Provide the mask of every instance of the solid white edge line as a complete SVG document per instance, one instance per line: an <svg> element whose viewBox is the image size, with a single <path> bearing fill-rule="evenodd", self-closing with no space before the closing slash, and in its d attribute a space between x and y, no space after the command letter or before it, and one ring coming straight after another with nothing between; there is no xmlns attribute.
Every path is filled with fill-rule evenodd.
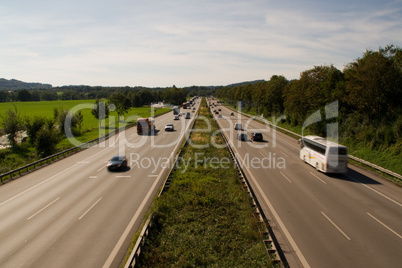
<svg viewBox="0 0 402 268"><path fill-rule="evenodd" d="M402 239L402 235L399 234L395 231L382 222L378 219L372 215L368 212L366 212L367 214L375 220L386 228L397 236L401 239Z"/></svg>
<svg viewBox="0 0 402 268"><path fill-rule="evenodd" d="M322 215L338 230L346 239L351 240L351 238L344 233L340 228L340 227L337 226L325 213L321 211Z"/></svg>
<svg viewBox="0 0 402 268"><path fill-rule="evenodd" d="M273 206L268 199L265 194L258 182L252 174L253 173L249 172L249 175L253 181L256 186L259 193L261 195L273 216L277 222L290 244L297 256L299 260L305 268L309 268L310 266L302 253L295 242L284 224L277 213ZM236 153L236 154L240 161L242 159L239 154ZM228 140L235 149L232 142L229 138Z"/></svg>
<svg viewBox="0 0 402 268"><path fill-rule="evenodd" d="M158 175L157 175L159 179L156 179L145 197L134 215L127 226L125 230L118 241L110 254L102 267L105 268L109 268L111 265L121 247L124 242L124 241L130 232L149 199L154 190L157 186L161 177L163 172L165 171L163 167L162 169ZM182 143L182 141L176 144L176 146L170 155L169 159L171 159L175 156L173 154ZM189 123L183 132L182 133L182 137L178 140L181 140L188 129Z"/></svg>
<svg viewBox="0 0 402 268"><path fill-rule="evenodd" d="M84 212L78 219L79 220L80 220L93 208L96 204L100 202L103 197L99 198L89 209L86 209L88 210Z"/></svg>
<svg viewBox="0 0 402 268"><path fill-rule="evenodd" d="M50 206L54 203L60 199L60 197L58 197L58 198L54 200L44 207L28 218L26 219L28 220L32 219L34 217Z"/></svg>

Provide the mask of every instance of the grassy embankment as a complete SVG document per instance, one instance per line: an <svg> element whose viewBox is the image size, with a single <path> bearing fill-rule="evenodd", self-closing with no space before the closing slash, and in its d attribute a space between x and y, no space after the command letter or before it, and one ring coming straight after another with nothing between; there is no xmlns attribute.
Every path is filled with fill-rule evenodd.
<svg viewBox="0 0 402 268"><path fill-rule="evenodd" d="M0 115L4 115L8 109L14 109L14 104L21 118L37 116L54 119L54 108L65 108L70 109L84 104L90 106L94 104L95 100L75 100L73 101L53 101L0 103ZM84 118L80 133L76 134L75 138L83 143L97 138L101 135L105 134L119 127L122 127L129 123L124 120L118 122L116 111L110 113L110 117L102 122L101 131L99 131L99 122L92 114L90 108L80 110ZM28 143L20 144L17 148L0 150L0 174L15 169L40 159L40 156L37 156L35 149L31 147ZM138 117L149 117L151 113L150 107L142 107L140 108L131 108L124 118L130 118L131 122L135 122ZM65 150L74 146L65 138L59 142L57 147L59 151ZM163 108L159 108L155 110L155 116L171 111L171 109ZM2 125L2 119L0 116L0 130Z"/></svg>
<svg viewBox="0 0 402 268"><path fill-rule="evenodd" d="M211 135L219 128L206 107L205 98L201 104L200 117L195 124L194 129L208 129L208 124L213 125L210 132L193 132L190 137L193 144L200 145L207 145L207 148L196 148L190 144L184 147L177 169L171 175L172 182L168 191L155 200L150 211L154 213L156 220L156 226L149 238L143 251L143 256L140 267L268 267L272 266L259 233L256 219L254 218L248 195L243 189L238 179L237 174L226 148L216 148L211 145ZM215 137L216 144L225 144L220 134ZM187 167L182 163L186 163Z"/></svg>
<svg viewBox="0 0 402 268"><path fill-rule="evenodd" d="M396 148L397 149L389 148L384 150L370 149L369 145L360 143L356 143L353 138L349 138L345 140L340 139L340 143L348 147L349 153L350 154L357 157L399 174L402 174L402 165L400 155L400 149ZM293 126L286 122L278 122L277 125L278 126L301 135L302 127L298 125L297 126ZM260 114L256 115L255 111L252 109L248 111L243 111L247 114L254 116L260 116ZM312 133L307 129L303 135L315 135ZM277 118L267 118L270 122L275 122ZM226 105L234 109L236 109L232 106ZM355 164L360 165L359 162ZM355 162L352 159L351 162ZM342 129L339 131L342 132Z"/></svg>

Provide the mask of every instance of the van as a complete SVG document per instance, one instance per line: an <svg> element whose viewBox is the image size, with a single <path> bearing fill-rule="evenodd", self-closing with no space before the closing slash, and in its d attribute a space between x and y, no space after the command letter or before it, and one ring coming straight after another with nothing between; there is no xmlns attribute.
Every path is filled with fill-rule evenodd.
<svg viewBox="0 0 402 268"><path fill-rule="evenodd" d="M235 123L234 128L236 130L242 130L242 124L240 123Z"/></svg>

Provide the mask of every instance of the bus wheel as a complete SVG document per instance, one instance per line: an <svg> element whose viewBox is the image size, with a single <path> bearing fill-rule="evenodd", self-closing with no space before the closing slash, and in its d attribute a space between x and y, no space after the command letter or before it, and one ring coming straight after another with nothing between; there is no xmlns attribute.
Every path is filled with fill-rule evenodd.
<svg viewBox="0 0 402 268"><path fill-rule="evenodd" d="M319 163L317 161L316 166L316 170L319 171Z"/></svg>

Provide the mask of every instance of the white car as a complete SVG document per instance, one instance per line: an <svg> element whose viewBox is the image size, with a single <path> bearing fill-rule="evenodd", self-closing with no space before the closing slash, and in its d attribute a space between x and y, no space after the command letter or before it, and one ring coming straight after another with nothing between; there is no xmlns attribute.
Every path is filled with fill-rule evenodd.
<svg viewBox="0 0 402 268"><path fill-rule="evenodd" d="M165 131L174 131L174 127L173 124L169 123L171 124L167 124L165 127Z"/></svg>
<svg viewBox="0 0 402 268"><path fill-rule="evenodd" d="M175 115L174 118L174 120L179 120L179 116L177 115Z"/></svg>

